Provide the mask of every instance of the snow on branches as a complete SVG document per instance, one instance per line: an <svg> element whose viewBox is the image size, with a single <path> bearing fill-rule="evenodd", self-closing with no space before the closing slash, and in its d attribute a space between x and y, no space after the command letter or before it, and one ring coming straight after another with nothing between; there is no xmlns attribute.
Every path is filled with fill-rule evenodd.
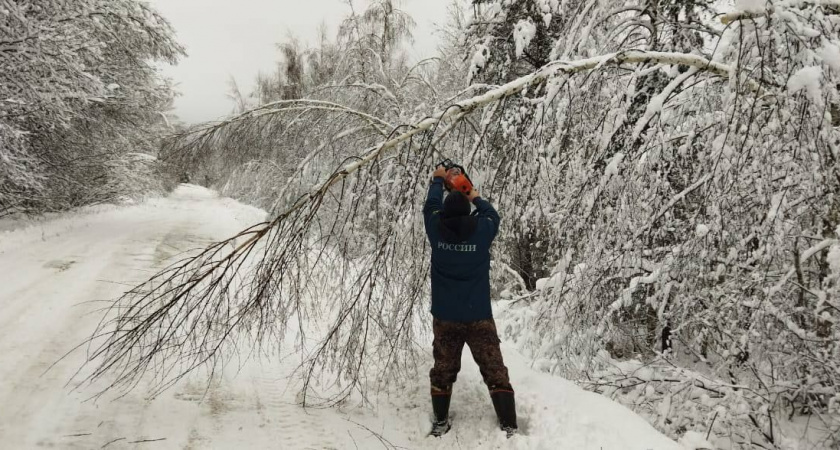
<svg viewBox="0 0 840 450"><path fill-rule="evenodd" d="M704 65L657 60L623 72L600 66L598 76L551 80L509 105L503 125L508 131L496 152L519 163L501 173L535 181L526 189L503 193L501 210L519 219L505 228L511 246L498 256L544 279L570 280L519 301L511 314L529 327L514 326L512 336L540 356L554 359L554 371L587 379L611 379L613 362L630 359L695 369L718 384L747 385L758 391L743 412L730 396L692 408L657 409L673 392L684 392L683 378L620 382L612 392L635 407L645 398L655 424L676 438L693 424L703 423L721 437L716 446L748 447L752 444L783 448L787 439L837 443L836 419L826 407L840 380L834 360L838 355L836 311L820 299L838 295L828 275L825 243L834 242L838 215L838 73L834 68L839 16L832 2L772 2L773 9L749 9L750 17L721 27L710 2L664 2L655 7L610 9L598 2L569 2L541 32L555 37L554 55L606 49L686 54L724 65L718 72L727 82L692 73ZM679 358L657 361L655 351L658 334L669 322L674 330ZM827 434L779 425L792 417L793 409L815 415ZM490 23L474 35L477 43L504 36L504 26ZM520 66L485 67L481 80L505 79ZM530 2L511 2L507 15L529 10ZM490 50L488 61L503 61L503 42ZM576 275L555 273L557 267L586 267ZM718 406L738 413L719 416L711 426ZM638 402L628 396L639 385ZM586 32L567 34L587 23ZM790 409L783 413L778 402L786 402ZM609 359L595 358L605 350Z"/></svg>
<svg viewBox="0 0 840 450"><path fill-rule="evenodd" d="M174 40L173 31L165 20L145 3L132 0L24 1L1 0L0 5L0 125L16 137L6 141L6 131L0 144L0 156L10 175L0 180L0 214L13 209L32 212L69 207L110 199L127 191L118 188L116 192L98 182L120 178L104 167L118 158L106 159L131 150L156 151L148 142L154 139L143 128L160 121L159 114L172 99L171 87L161 80L151 61L173 62L184 52ZM41 182L33 184L26 173L41 177ZM119 144L134 148L107 148Z"/></svg>
<svg viewBox="0 0 840 450"><path fill-rule="evenodd" d="M526 48L527 48L534 37L536 33L536 27L531 21L523 20L516 24L514 31L515 51L517 57L521 57Z"/></svg>
<svg viewBox="0 0 840 450"><path fill-rule="evenodd" d="M447 155L462 161L483 194L496 202L504 220L494 250L494 284L514 301L505 313L508 335L530 351L545 369L580 379L646 414L660 429L674 437L704 435L716 446L783 448L792 440L804 439L815 444L838 442L837 395L840 386L837 261L840 119L836 49L840 33L835 7L825 2L774 3L772 12L721 25L714 0L666 0L615 9L612 1L483 1L463 34L473 46L462 51L474 68L461 66L462 74L485 84L443 92L430 82L413 89L395 82L388 63L357 59L351 65L363 75L342 85L381 84L399 101L377 100L382 92L341 90L344 100L296 99L246 113L173 142L173 149L200 150L210 144L234 145L241 139L268 149L291 134L311 139L310 155L293 160L287 194L274 208L275 219L173 266L120 299L101 331L107 339L92 352L99 377L118 372L118 385L129 389L147 370L155 373L162 388L203 364L216 364L247 343L268 345L288 331L289 324L317 318L316 335L301 340L308 389L314 389L324 373L333 374L344 398L416 368L415 332L424 325L428 267L419 208L430 166ZM824 431L818 433L789 426L802 411L815 416ZM673 350L662 356L655 349L661 329L672 330ZM429 115L425 97L452 98Z"/></svg>

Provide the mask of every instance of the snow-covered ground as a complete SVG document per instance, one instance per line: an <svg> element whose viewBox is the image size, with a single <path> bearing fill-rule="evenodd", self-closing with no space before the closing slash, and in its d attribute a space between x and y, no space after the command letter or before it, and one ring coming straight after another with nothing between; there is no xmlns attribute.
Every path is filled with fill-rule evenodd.
<svg viewBox="0 0 840 450"><path fill-rule="evenodd" d="M201 376L186 379L154 400L147 399L140 388L124 397L85 401L93 392L71 390L66 384L85 357L77 351L48 370L60 357L90 335L101 315L95 311L133 282L141 281L174 255L227 236L263 218L263 212L220 197L202 188L184 185L167 198L127 207L100 208L41 222L25 228L0 233L0 448L25 449L46 447L83 449L102 448L198 449L203 448L506 448L623 450L682 449L629 410L598 395L586 392L566 380L535 371L515 349L505 345L503 349L516 391L522 434L508 440L498 431L490 399L467 350L453 399L454 428L441 439L425 437L429 429L428 366L397 388L380 394L375 408L303 409L296 405L297 383L289 377L295 366L293 357L283 361L249 361L231 368L221 380L208 387Z"/></svg>

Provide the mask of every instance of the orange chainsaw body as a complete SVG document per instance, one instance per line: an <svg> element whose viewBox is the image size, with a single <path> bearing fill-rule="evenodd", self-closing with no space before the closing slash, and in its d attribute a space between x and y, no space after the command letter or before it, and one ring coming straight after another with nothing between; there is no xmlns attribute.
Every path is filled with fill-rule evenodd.
<svg viewBox="0 0 840 450"><path fill-rule="evenodd" d="M446 175L444 178L444 184L447 190L451 191L456 190L468 195L473 189L473 184L465 172L462 166L453 163L451 160L447 159L440 163L439 166L443 166L446 170Z"/></svg>
<svg viewBox="0 0 840 450"><path fill-rule="evenodd" d="M444 182L448 190L457 190L463 192L464 194L468 194L473 190L473 186L469 179L463 174L459 168L453 168L448 170Z"/></svg>

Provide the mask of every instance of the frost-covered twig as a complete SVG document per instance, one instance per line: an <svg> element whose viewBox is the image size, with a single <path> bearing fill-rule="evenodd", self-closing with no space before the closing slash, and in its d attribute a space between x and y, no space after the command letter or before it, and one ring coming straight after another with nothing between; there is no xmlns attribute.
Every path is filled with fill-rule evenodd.
<svg viewBox="0 0 840 450"><path fill-rule="evenodd" d="M768 6L763 8L758 8L750 10L740 11L735 11L722 15L720 19L723 24L728 25L735 21L755 19L768 16L776 13L777 9L775 5L768 2ZM821 6L840 7L840 0L790 0L788 1L780 2L780 6L788 8L802 8L816 6Z"/></svg>
<svg viewBox="0 0 840 450"><path fill-rule="evenodd" d="M189 130L185 136L191 136L200 135L207 132L221 128L228 125L267 115L275 114L297 106L305 108L309 108L314 111L322 110L346 113L357 116L362 118L371 124L376 124L391 128L394 126L379 118L363 112L332 102L319 100L299 99L293 100L282 100L269 103L245 112L220 122Z"/></svg>

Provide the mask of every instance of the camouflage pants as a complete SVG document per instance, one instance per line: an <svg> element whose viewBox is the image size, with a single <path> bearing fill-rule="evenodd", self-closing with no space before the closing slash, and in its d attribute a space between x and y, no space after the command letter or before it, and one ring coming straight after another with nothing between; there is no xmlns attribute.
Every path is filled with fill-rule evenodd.
<svg viewBox="0 0 840 450"><path fill-rule="evenodd" d="M504 363L500 348L500 340L498 336L494 320L490 319L466 323L442 321L435 318L433 322L434 341L433 346L434 366L430 372L430 377L433 395L445 395L451 393L453 384L461 367L461 356L464 344L468 345L485 383L491 392L503 390L512 391L509 379L508 371Z"/></svg>

